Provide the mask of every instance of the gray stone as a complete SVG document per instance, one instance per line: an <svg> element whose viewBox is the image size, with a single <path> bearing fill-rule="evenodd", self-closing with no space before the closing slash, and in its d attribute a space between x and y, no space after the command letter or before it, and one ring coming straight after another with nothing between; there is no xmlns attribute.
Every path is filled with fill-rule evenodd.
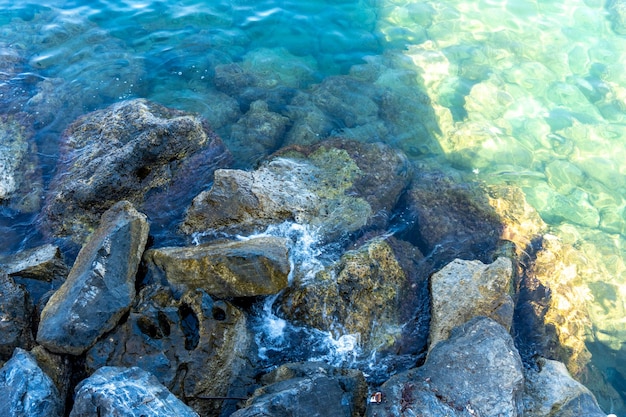
<svg viewBox="0 0 626 417"><path fill-rule="evenodd" d="M455 260L431 276L431 295L432 301L430 331L430 350L440 341L447 339L452 329L464 323L477 316L485 316L493 319L510 331L512 323L514 310L514 302L509 294L511 290L512 264L509 258L500 257L491 264L486 265L479 261L473 261Z"/></svg>
<svg viewBox="0 0 626 417"><path fill-rule="evenodd" d="M34 344L31 319L33 312L33 305L29 295L23 287L15 283L13 279L7 275L4 271L0 270L0 359L8 359L12 355L15 348L20 347L28 349Z"/></svg>
<svg viewBox="0 0 626 417"><path fill-rule="evenodd" d="M229 396L236 385L235 378L239 376L248 361L249 337L244 314L229 302L215 301L205 291L189 291L178 300L174 299L169 288L155 285L141 290L127 320L95 344L86 354L86 366L90 373L103 366L138 366L152 374L175 395L186 399L186 403L203 416L218 416L224 402L204 397L220 397ZM241 396L237 391L234 396Z"/></svg>
<svg viewBox="0 0 626 417"><path fill-rule="evenodd" d="M424 365L395 375L381 386L382 402L369 403L365 416L400 416L419 415L433 417L437 416L464 417L513 417L523 415L522 397L524 386L524 378L521 359L508 332L499 324L489 318L478 317L454 329L449 339L438 343L430 352Z"/></svg>
<svg viewBox="0 0 626 417"><path fill-rule="evenodd" d="M0 370L0 410L0 415L9 417L63 417L63 402L55 386L52 381L39 367L35 359L27 352L17 347L13 356Z"/></svg>
<svg viewBox="0 0 626 417"><path fill-rule="evenodd" d="M147 239L149 227L145 216L135 210L129 202L123 201L116 204L103 214L100 226L80 251L66 281L51 297L42 312L37 337L37 341L53 352L79 355L88 349L100 336L113 328L121 316L128 311L135 296L135 277Z"/></svg>
<svg viewBox="0 0 626 417"><path fill-rule="evenodd" d="M146 251L144 259L153 276L153 280L166 281L182 292L188 289L203 289L211 295L220 298L260 296L274 294L285 288L288 283L288 276L290 271L288 239L268 236L220 243L210 243L196 246L159 248Z"/></svg>
<svg viewBox="0 0 626 417"><path fill-rule="evenodd" d="M282 365L269 374L263 377L264 386L256 390L252 398L247 401L244 408L231 415L235 417L252 417L256 416L283 417L315 416L320 417L359 417L363 415L367 386L363 374L359 371L352 369L337 369L323 363L311 362Z"/></svg>
<svg viewBox="0 0 626 417"><path fill-rule="evenodd" d="M199 417L196 413L171 393L151 374L137 367L128 368L114 367L103 367L79 384L76 389L76 399L69 417L91 417L95 416L104 417Z"/></svg>

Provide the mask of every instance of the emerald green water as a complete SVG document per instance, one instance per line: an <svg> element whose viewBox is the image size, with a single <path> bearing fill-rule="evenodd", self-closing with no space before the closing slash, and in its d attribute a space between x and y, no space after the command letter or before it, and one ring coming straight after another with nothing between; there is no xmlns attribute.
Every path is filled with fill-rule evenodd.
<svg viewBox="0 0 626 417"><path fill-rule="evenodd" d="M564 260L565 278L593 323L587 338L594 362L616 391L597 393L606 412L625 412L614 407L626 393L626 373L620 364L626 360L626 201L626 2L615 0L551 0L411 1L407 0L273 1L128 0L124 1L49 1L37 4L0 0L0 113L34 112L37 123L36 137L44 179L52 176L60 131L78 115L123 99L141 97L204 115L234 152L242 167L249 166L246 144L234 139L232 128L248 109L253 98L232 97L215 87L216 68L233 62L256 75L269 100L271 110L295 121L309 110L306 97L335 75L357 86L342 93L348 108L339 106L331 124L311 133L317 138L338 134L368 141L383 141L401 149L414 160L431 159L489 184L511 184L521 187L529 204L538 211L553 236L576 249L571 258ZM7 235L4 251L17 250L29 236L32 217L5 208L0 215L0 226ZM392 104L390 114L382 115L372 96Z"/></svg>

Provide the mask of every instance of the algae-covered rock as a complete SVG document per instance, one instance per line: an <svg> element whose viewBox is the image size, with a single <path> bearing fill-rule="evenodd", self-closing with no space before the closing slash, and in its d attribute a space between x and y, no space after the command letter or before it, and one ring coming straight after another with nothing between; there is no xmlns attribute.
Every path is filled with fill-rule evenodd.
<svg viewBox="0 0 626 417"><path fill-rule="evenodd" d="M5 360L11 357L15 348L20 347L26 349L31 348L34 343L32 325L33 303L27 291L20 285L16 284L13 278L9 277L4 271L0 270L0 293L1 297L0 306L0 342L0 358Z"/></svg>
<svg viewBox="0 0 626 417"><path fill-rule="evenodd" d="M381 352L393 351L398 354L418 354L425 348L429 315L429 302L427 290L427 275L416 266L423 256L416 248L407 243L391 238L384 239L376 238L355 250L346 252L338 262L317 273L314 279L298 282L286 291L280 304L285 316L297 322L322 330L331 332L337 338L347 334L357 335L360 345L366 353L374 350Z"/></svg>
<svg viewBox="0 0 626 417"><path fill-rule="evenodd" d="M176 289L201 289L213 296L219 298L260 296L277 293L287 286L290 269L288 253L287 239L274 237L256 237L246 240L216 243L210 243L197 246L181 247L170 247L147 250L144 256L145 261L152 274L152 281L166 281Z"/></svg>
<svg viewBox="0 0 626 417"><path fill-rule="evenodd" d="M365 416L371 417L384 415L389 416L415 415L469 417L475 416L488 417L508 416L513 417L523 415L522 397L524 386L524 378L521 359L508 332L499 324L489 318L477 317L453 330L449 339L437 344L430 352L424 365L395 375L381 386L382 402L369 402Z"/></svg>
<svg viewBox="0 0 626 417"><path fill-rule="evenodd" d="M96 225L100 215L117 201L128 200L145 213L157 224L167 224L177 216L191 198L210 183L214 169L228 165L230 155L220 140L198 116L167 108L142 99L137 99L118 103L80 118L65 131L62 141L63 148L56 175L52 182L40 222L42 227L56 236L71 236L73 240L82 241Z"/></svg>
<svg viewBox="0 0 626 417"><path fill-rule="evenodd" d="M121 317L129 310L135 296L135 277L148 236L149 227L145 216L135 210L129 202L123 201L116 204L104 213L99 227L80 251L66 280L48 301L42 312L37 335L37 341L53 352L78 355L84 352L102 335L113 328Z"/></svg>
<svg viewBox="0 0 626 417"><path fill-rule="evenodd" d="M388 215L395 206L401 193L408 184L408 163L403 155L381 144L366 144L343 140L330 140L313 146L286 148L273 156L255 171L221 170L216 171L213 187L197 196L188 211L182 229L186 234L222 231L233 233L250 233L287 220L316 227L325 238L332 240L366 228L384 228L388 223Z"/></svg>
<svg viewBox="0 0 626 417"><path fill-rule="evenodd" d="M222 401L214 401L209 397L225 397L233 387L235 377L239 375L245 364L249 341L245 317L241 311L228 302L214 300L205 292L201 290L187 292L177 301L169 288L155 285L146 287L140 292L127 320L95 345L87 352L86 361L87 369L92 372L103 366L137 366L155 375L158 381L179 397L185 398L187 403L203 416L218 416Z"/></svg>
<svg viewBox="0 0 626 417"><path fill-rule="evenodd" d="M432 299L429 349L433 348L439 342L447 339L452 329L478 316L490 317L508 330L511 328L514 310L514 304L510 294L512 287L512 262L507 258L501 257L491 264L486 265L479 261L471 261L455 260L431 276L430 282L431 298Z"/></svg>

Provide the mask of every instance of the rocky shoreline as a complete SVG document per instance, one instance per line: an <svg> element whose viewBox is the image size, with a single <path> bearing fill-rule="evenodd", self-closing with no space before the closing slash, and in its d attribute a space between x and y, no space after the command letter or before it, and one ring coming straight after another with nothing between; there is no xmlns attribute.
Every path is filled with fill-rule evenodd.
<svg viewBox="0 0 626 417"><path fill-rule="evenodd" d="M591 392L570 375L580 378L588 358L582 335L585 317L576 315L574 297L543 279L567 247L545 232L545 225L513 186L486 187L441 173L427 162L412 164L402 152L382 144L336 138L276 148L271 142L254 170L235 169L229 150L201 118L140 99L121 102L79 118L63 133L61 158L37 218L38 229L51 243L0 258L1 323L0 328L0 392L9 400L0 405L0 415L17 416L348 416L605 416ZM341 361L322 361L325 351L309 339L287 332L287 327L310 329L343 343ZM316 240L308 249L319 252L314 267L302 262L303 235L284 232L281 226L307 230ZM254 101L248 123L240 126L242 131L255 125L254 117L269 110ZM261 327L270 317L283 325L276 334L264 335ZM290 339L268 354L266 343L272 339ZM280 135L286 121L269 116L268 121ZM164 229L172 229L177 238L158 241ZM267 306L272 316L262 315Z"/></svg>

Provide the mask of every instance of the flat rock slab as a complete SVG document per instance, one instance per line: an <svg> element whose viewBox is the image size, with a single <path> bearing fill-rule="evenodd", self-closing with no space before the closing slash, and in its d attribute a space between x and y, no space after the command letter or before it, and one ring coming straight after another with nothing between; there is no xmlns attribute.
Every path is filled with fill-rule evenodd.
<svg viewBox="0 0 626 417"><path fill-rule="evenodd" d="M135 296L135 277L148 236L149 226L145 216L135 210L129 202L121 201L103 214L101 224L81 250L65 282L51 297L42 311L37 337L37 341L53 352L79 355L89 348L100 336L113 328L121 316L128 311Z"/></svg>
<svg viewBox="0 0 626 417"><path fill-rule="evenodd" d="M219 298L260 296L274 294L288 286L288 276L290 271L288 239L268 236L269 237L256 237L245 240L221 243L214 243L185 247L170 247L147 250L144 259L155 279L164 279L171 285L178 289L203 289L213 296Z"/></svg>
<svg viewBox="0 0 626 417"><path fill-rule="evenodd" d="M139 368L103 367L77 386L75 403L69 417L90 417L94 416L105 417L199 417L196 413L170 392L151 374Z"/></svg>

